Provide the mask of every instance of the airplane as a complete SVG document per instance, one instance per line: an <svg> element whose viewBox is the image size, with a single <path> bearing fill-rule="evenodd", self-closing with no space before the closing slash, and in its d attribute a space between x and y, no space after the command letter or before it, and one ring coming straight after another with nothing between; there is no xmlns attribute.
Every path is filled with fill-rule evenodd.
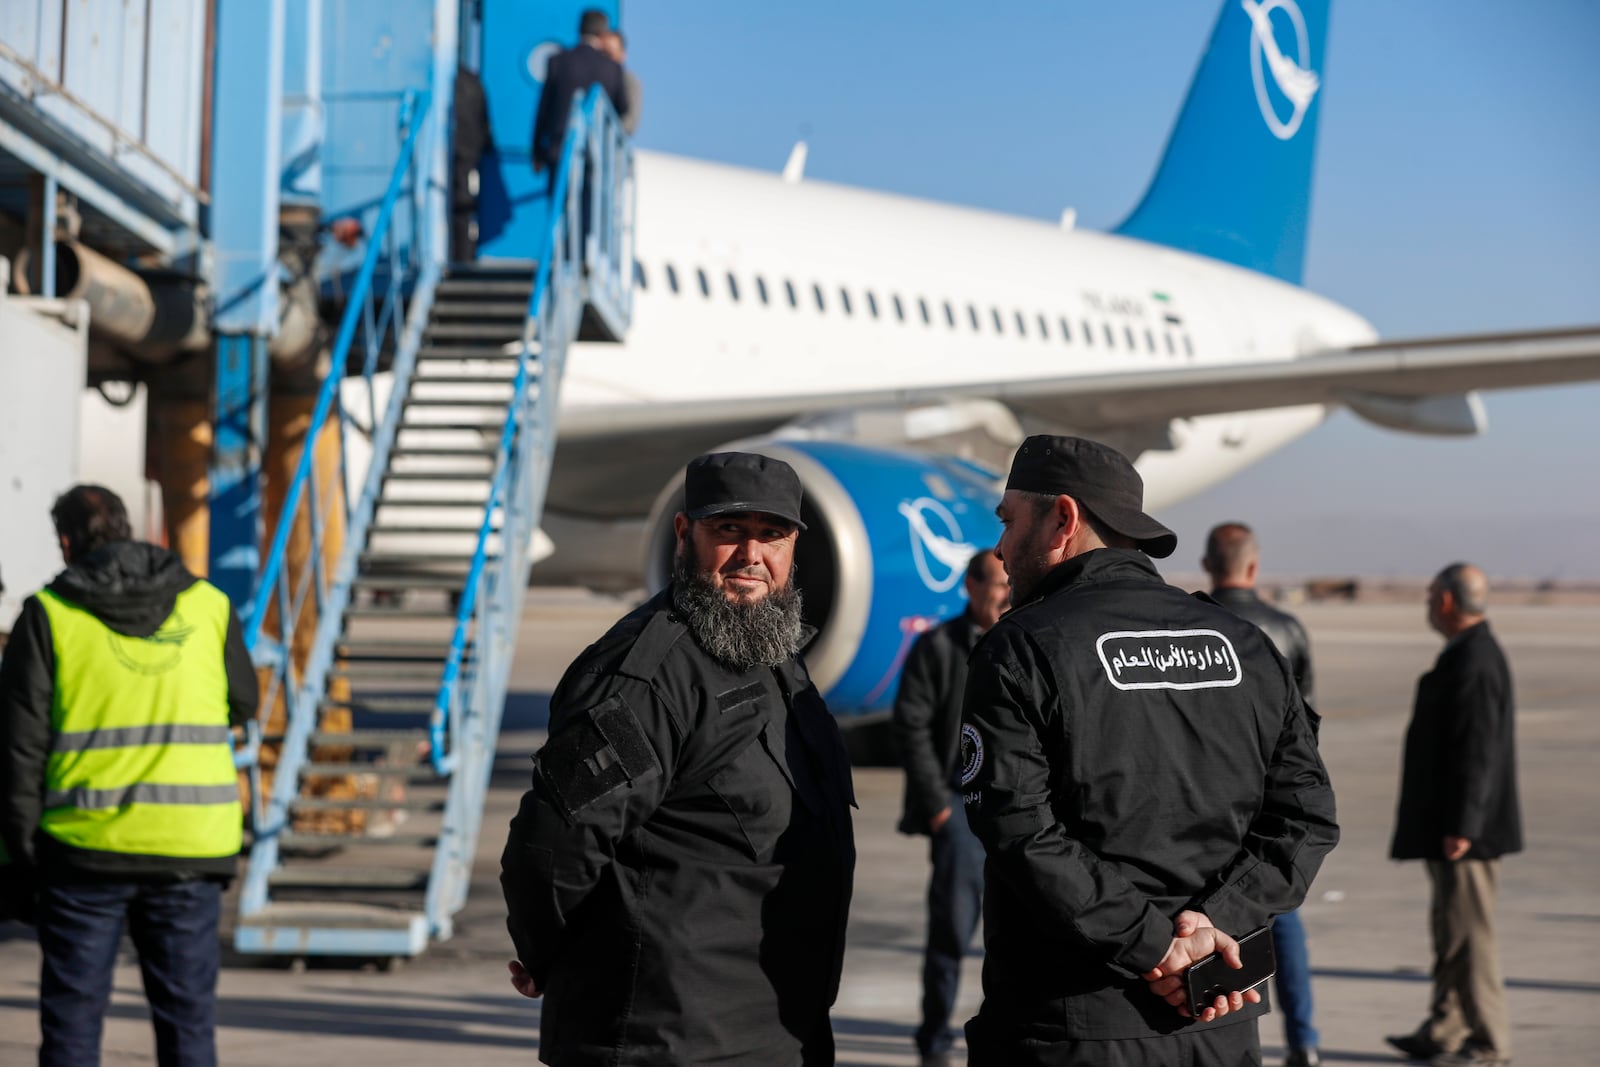
<svg viewBox="0 0 1600 1067"><path fill-rule="evenodd" d="M1301 287L1329 0L1226 0L1150 187L1129 217L1110 233L898 196L805 179L802 149L779 174L638 151L634 317L624 344L576 344L562 386L559 436L534 581L620 590L666 584L683 463L698 453L725 447L755 448L791 461L805 484L808 529L796 558L809 621L820 629L807 660L831 707L844 714L882 710L892 699L900 665L918 633L962 608L961 569L972 552L998 538L992 511L1011 452L1028 432L1070 432L1111 443L1135 459L1154 512L1221 481L1316 427L1339 405L1383 427L1433 434L1475 434L1485 427L1480 390L1600 379L1600 328L1387 342L1358 313Z"/></svg>

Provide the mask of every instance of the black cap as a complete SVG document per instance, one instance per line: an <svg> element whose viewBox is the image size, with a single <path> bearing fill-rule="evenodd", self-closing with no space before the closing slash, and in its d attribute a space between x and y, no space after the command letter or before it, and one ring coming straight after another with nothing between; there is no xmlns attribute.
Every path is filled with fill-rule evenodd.
<svg viewBox="0 0 1600 1067"><path fill-rule="evenodd" d="M728 513L763 513L778 516L793 523L801 529L807 528L800 518L802 488L798 476L789 464L767 456L742 452L725 452L702 455L688 463L685 479L685 512L689 518L697 520Z"/></svg>
<svg viewBox="0 0 1600 1067"><path fill-rule="evenodd" d="M1167 557L1176 549L1176 534L1143 512L1143 480L1133 465L1123 454L1099 442L1067 436L1035 435L1026 439L1015 455L1006 488L1055 495L1070 495L1112 530L1135 541L1138 547L1152 557Z"/></svg>

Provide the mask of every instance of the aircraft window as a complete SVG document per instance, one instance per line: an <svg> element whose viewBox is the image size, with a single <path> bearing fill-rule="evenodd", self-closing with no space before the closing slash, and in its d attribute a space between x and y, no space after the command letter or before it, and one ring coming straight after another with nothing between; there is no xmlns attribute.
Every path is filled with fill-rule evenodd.
<svg viewBox="0 0 1600 1067"><path fill-rule="evenodd" d="M755 278L756 288L759 300L764 305L769 304L769 295L767 287L763 277L758 274Z"/></svg>
<svg viewBox="0 0 1600 1067"><path fill-rule="evenodd" d="M1047 318L1042 312L1037 315L1038 325L1042 339L1049 339Z"/></svg>
<svg viewBox="0 0 1600 1067"><path fill-rule="evenodd" d="M787 294L787 298L789 303L792 308L798 308L798 302L796 290L792 281L785 279L784 284Z"/></svg>
<svg viewBox="0 0 1600 1067"><path fill-rule="evenodd" d="M1069 322L1065 316L1061 316L1058 321L1060 326L1063 340L1070 343L1072 339L1072 331Z"/></svg>
<svg viewBox="0 0 1600 1067"><path fill-rule="evenodd" d="M903 304L898 294L894 294L891 298L897 319L903 322L906 318Z"/></svg>
<svg viewBox="0 0 1600 1067"><path fill-rule="evenodd" d="M675 294L679 292L679 284L675 268L668 263L665 267L665 272L670 290Z"/></svg>
<svg viewBox="0 0 1600 1067"><path fill-rule="evenodd" d="M997 308L991 308L991 314L996 333L1003 333L1004 329L1002 316Z"/></svg>
<svg viewBox="0 0 1600 1067"><path fill-rule="evenodd" d="M1137 343L1131 326L1124 325L1124 334L1129 351L1137 351Z"/></svg>
<svg viewBox="0 0 1600 1067"><path fill-rule="evenodd" d="M634 260L634 282L639 289L644 290L648 288L647 280L645 269L640 261Z"/></svg>
<svg viewBox="0 0 1600 1067"><path fill-rule="evenodd" d="M1106 346L1111 348L1115 348L1115 336L1112 326L1108 323L1103 323L1103 329Z"/></svg>
<svg viewBox="0 0 1600 1067"><path fill-rule="evenodd" d="M918 302L922 319L925 325L931 325L932 321L929 306L925 299L919 297Z"/></svg>
<svg viewBox="0 0 1600 1067"><path fill-rule="evenodd" d="M1183 344L1185 353L1188 357L1193 358L1194 354L1193 346L1189 335L1186 332L1183 336Z"/></svg>
<svg viewBox="0 0 1600 1067"><path fill-rule="evenodd" d="M1148 327L1145 331L1145 337L1147 345L1147 350L1152 353L1156 352L1156 345L1153 332Z"/></svg>
<svg viewBox="0 0 1600 1067"><path fill-rule="evenodd" d="M865 294L866 300L870 315L874 318L879 318L879 310L876 298L872 291L867 290Z"/></svg>
<svg viewBox="0 0 1600 1067"><path fill-rule="evenodd" d="M704 297L709 299L711 295L711 290L708 276L704 270L697 268L696 272L700 289Z"/></svg>
<svg viewBox="0 0 1600 1067"><path fill-rule="evenodd" d="M739 290L737 280L732 272L728 272L727 277L728 286L730 295L733 301L738 302L740 298Z"/></svg>
<svg viewBox="0 0 1600 1067"><path fill-rule="evenodd" d="M957 326L955 313L950 302L945 301L943 306L948 324L953 330Z"/></svg>
<svg viewBox="0 0 1600 1067"><path fill-rule="evenodd" d="M852 314L852 304L847 289L841 286L840 291L840 298L843 311L847 315Z"/></svg>
<svg viewBox="0 0 1600 1067"><path fill-rule="evenodd" d="M1019 311L1015 311L1015 318L1019 336L1026 336L1026 321L1024 315Z"/></svg>
<svg viewBox="0 0 1600 1067"><path fill-rule="evenodd" d="M1172 334L1169 331L1164 334L1166 350L1168 355L1175 355L1175 347Z"/></svg>
<svg viewBox="0 0 1600 1067"><path fill-rule="evenodd" d="M980 319L976 306L969 303L967 308L968 312L968 317L973 331L977 332L981 330Z"/></svg>
<svg viewBox="0 0 1600 1067"><path fill-rule="evenodd" d="M1094 345L1094 334L1091 323L1086 319L1081 320L1081 334L1087 347Z"/></svg>
<svg viewBox="0 0 1600 1067"><path fill-rule="evenodd" d="M813 288L816 305L819 311L825 311L825 298L820 284L814 284Z"/></svg>

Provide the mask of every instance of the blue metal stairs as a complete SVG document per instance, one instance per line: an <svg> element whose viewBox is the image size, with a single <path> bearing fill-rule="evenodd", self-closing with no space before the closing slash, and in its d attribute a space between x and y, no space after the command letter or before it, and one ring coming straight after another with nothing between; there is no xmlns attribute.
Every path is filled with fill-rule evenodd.
<svg viewBox="0 0 1600 1067"><path fill-rule="evenodd" d="M537 263L445 268L424 258L410 271L391 254L387 273L377 271L389 219L409 180L415 131L403 151L347 309L307 441L333 418L347 439L351 425L370 425L373 457L358 499L338 479L318 478L309 446L289 494L245 629L259 668L271 670L264 717L280 693L287 707L286 728L256 738L241 759L253 774L253 837L234 945L243 953L404 958L452 935L452 918L465 902L529 567L528 545L540 523L555 441L556 412L567 347L577 337L620 341L631 313L633 169L631 148L604 93L596 89L573 105L562 162L552 183L550 224ZM319 548L334 508L344 508L344 544L331 571L314 558L297 576L284 563L291 531L309 529ZM263 791L260 748L279 746L270 789ZM307 654L295 656L294 620L316 629ZM375 371L387 359L392 380L386 397Z"/></svg>

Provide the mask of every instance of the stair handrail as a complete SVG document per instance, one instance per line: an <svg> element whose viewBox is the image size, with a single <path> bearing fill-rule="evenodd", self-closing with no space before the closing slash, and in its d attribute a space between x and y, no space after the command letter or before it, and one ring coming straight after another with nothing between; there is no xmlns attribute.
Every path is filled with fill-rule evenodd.
<svg viewBox="0 0 1600 1067"><path fill-rule="evenodd" d="M426 121L414 121L419 113L426 117L432 94L426 90L407 92L400 124L409 127L367 242L367 248L341 320L330 360L330 369L319 391L295 474L285 494L273 540L255 592L246 608L244 626L245 644L253 650L258 642L270 598L281 595L277 587L285 574L285 561L289 537L308 484L314 480L313 464L316 441L336 403L357 328L368 311L366 307L381 254L385 251L390 224L414 159L414 149ZM370 368L362 368L370 386ZM390 278L391 285L400 285L400 278Z"/></svg>
<svg viewBox="0 0 1600 1067"><path fill-rule="evenodd" d="M540 248L513 390L495 458L494 474L457 614L430 721L430 759L437 774L448 775L455 769L457 749L447 741L463 694L462 665L478 606L478 592L486 573L495 512L503 507L521 440L534 357L556 347L549 344L557 330L550 321L556 310L551 297L552 277L560 277L576 263L604 262L607 276L618 271L619 248L629 252L628 273L620 286L609 278L590 277L591 286L613 295L618 288L631 287L631 241L618 238L621 233L631 234L631 217L619 224L613 213L628 204L627 185L631 180L631 159L620 121L606 93L598 85L573 102L558 165L551 180L551 220ZM543 423L554 420L557 397L551 385L560 374L543 374L536 404ZM527 551L525 544L512 544L504 535L508 524L502 521L501 561L509 562L510 553ZM582 234L583 197L591 196L589 233ZM582 176L593 166L596 177L586 185ZM611 296L626 312L630 300ZM584 272L576 271L570 280L581 284ZM581 234L582 244L572 239L575 232Z"/></svg>
<svg viewBox="0 0 1600 1067"><path fill-rule="evenodd" d="M281 689L288 716L272 791L264 802L256 796L251 815L255 837L240 894L240 915L251 915L266 906L269 874L277 863L278 833L286 826L303 756L311 736L366 531L370 523L404 393L444 261L435 223L443 210L442 192L431 174L433 159L444 150L449 98L448 85L443 95L429 90L407 90L401 95L401 148L369 235L361 267L350 293L292 482L288 486L261 582L247 609L245 640L258 667L271 667L271 682L260 715L270 715ZM394 385L382 421L373 424L373 455L359 499L352 503L344 460L344 438L351 418L339 394L349 370L358 327L367 324L362 374L371 395L379 348L392 340ZM314 451L330 416L339 419L341 462L325 493L319 490ZM285 562L289 537L300 521L302 501L309 521L313 552L296 591L292 591ZM407 195L408 175L413 194L424 198L423 225L412 224L410 256L403 256L392 222L401 197ZM292 638L308 596L315 593L317 609L310 653L296 678ZM345 545L331 568L325 560L323 515L337 500L344 504ZM268 639L261 631L268 607L274 597L278 606L278 640ZM375 311L377 275L382 260L387 268L381 311Z"/></svg>

